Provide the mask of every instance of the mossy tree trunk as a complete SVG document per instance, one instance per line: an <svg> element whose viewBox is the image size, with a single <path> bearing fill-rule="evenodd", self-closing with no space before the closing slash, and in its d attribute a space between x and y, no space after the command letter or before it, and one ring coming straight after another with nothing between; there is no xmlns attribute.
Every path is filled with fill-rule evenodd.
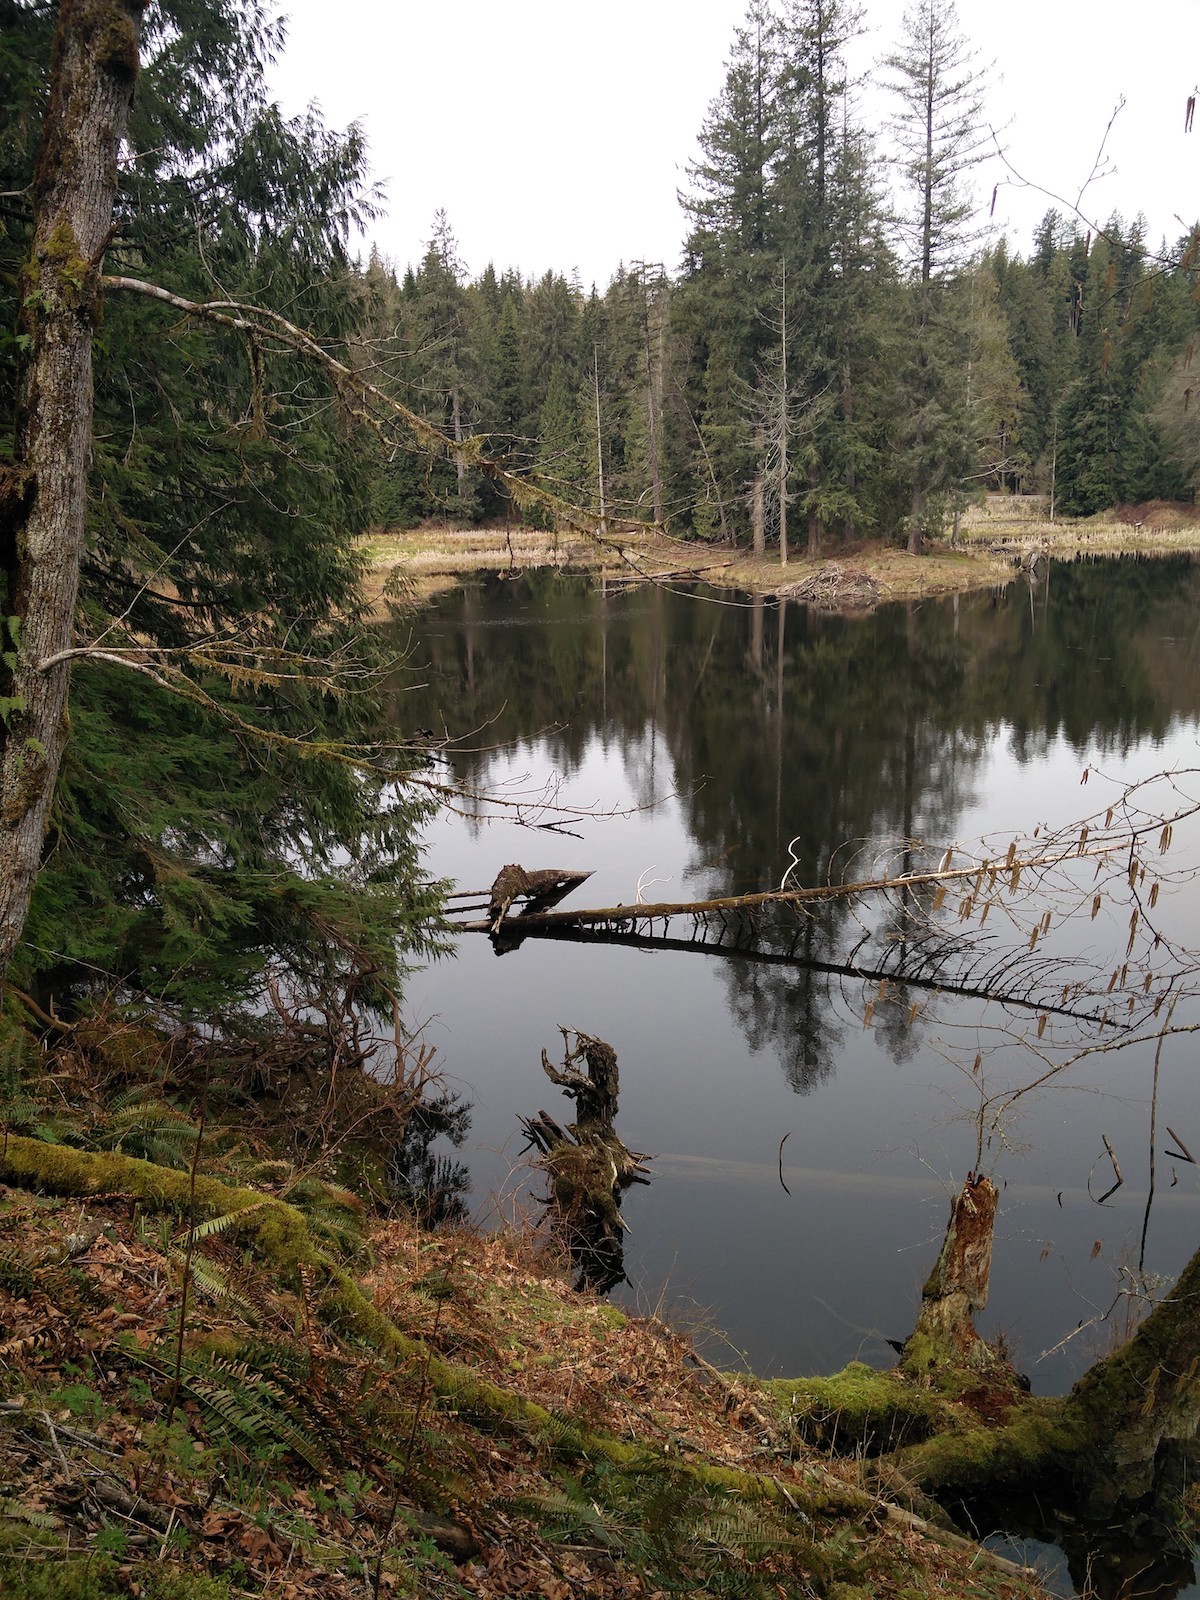
<svg viewBox="0 0 1200 1600"><path fill-rule="evenodd" d="M1098 1517L1143 1499L1172 1499L1184 1483L1191 1456L1193 1469L1200 1415L1200 1254L1197 1250L1177 1282L1125 1344L1082 1376L1064 1403L1064 1414L1079 1431L1087 1512Z"/></svg>
<svg viewBox="0 0 1200 1600"><path fill-rule="evenodd" d="M0 479L0 551L6 582L0 691L0 976L21 936L40 862L47 821L66 735L69 664L84 538L93 413L92 343L100 315L100 263L109 234L118 187L118 159L138 68L142 0L60 0L54 37L49 101L33 185L34 227L30 257L23 271L19 334L23 350L12 463Z"/></svg>
<svg viewBox="0 0 1200 1600"><path fill-rule="evenodd" d="M944 1244L924 1289L917 1324L903 1351L898 1377L938 1393L944 1402L926 1440L900 1450L893 1459L910 1481L929 1494L1004 1495L1052 1489L1053 1503L1092 1526L1142 1525L1169 1543L1181 1525L1182 1491L1194 1473L1200 1417L1200 1251L1132 1337L1083 1376L1067 1396L1057 1399L1029 1396L1004 1358L977 1336L972 1315L985 1305L998 1193L988 1179L970 1177L953 1204Z"/></svg>

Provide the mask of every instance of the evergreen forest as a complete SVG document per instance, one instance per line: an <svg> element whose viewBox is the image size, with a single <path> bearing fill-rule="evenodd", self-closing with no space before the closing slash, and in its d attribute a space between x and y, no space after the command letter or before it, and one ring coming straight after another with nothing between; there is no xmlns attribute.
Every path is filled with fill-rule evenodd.
<svg viewBox="0 0 1200 1600"><path fill-rule="evenodd" d="M467 282L448 217L438 214L424 259L400 273L375 255L362 274L377 335L398 332L405 352L392 370L406 393L457 440L472 435L573 503L692 538L827 555L862 537L904 542L912 549L952 528L964 507L986 491L1045 494L1061 514L1079 517L1156 498L1192 498L1198 457L1189 378L1198 321L1196 239L1149 240L1143 219L1110 216L1099 230L1051 208L1023 249L986 235L987 209L972 199L972 170L992 148L985 112L986 74L943 0L914 5L903 37L877 73L890 86L894 117L884 130L860 125L845 53L864 25L853 0L755 0L733 40L723 89L708 113L680 198L688 224L681 266L626 260L602 292L551 273L534 282L492 267ZM385 525L448 517L472 523L517 513L480 473L406 459L378 480L371 513Z"/></svg>
<svg viewBox="0 0 1200 1600"><path fill-rule="evenodd" d="M1190 373L1199 318L1196 236L1153 245L1140 222L1113 217L1099 233L1051 210L1025 253L981 237L971 174L985 146L984 76L948 0L918 0L881 72L892 88L891 128L860 126L845 56L864 19L852 0L751 0L680 197L688 224L682 265L626 261L601 292L549 273L536 282L491 267L468 282L447 216L438 214L424 259L402 270L354 250L385 202L370 176L362 130L332 131L315 110L287 120L269 96L268 74L285 32L260 0L169 0L145 8L110 216L91 259L72 257L67 223L51 217L64 162L46 130L69 64L54 40L61 8L38 0L0 0L0 299L5 564L9 588L4 699L13 818L30 784L44 791L44 844L26 844L25 880L2 941L14 978L41 1007L82 986L133 997L176 1016L257 1025L304 1002L343 1014L349 997L389 1011L406 960L430 954L436 894L422 882L413 839L437 793L421 738L381 746L380 644L361 602L363 532L439 521L553 524L572 506L590 526L657 523L674 535L779 552L833 553L864 537L922 548L985 490L1044 493L1064 515L1190 494L1200 465ZM59 604L53 674L23 666L38 580L26 571L34 411L47 382L34 359L54 327L78 331L88 294L90 448L68 447L87 473L76 627ZM34 711L34 689L71 671L70 711Z"/></svg>
<svg viewBox="0 0 1200 1600"><path fill-rule="evenodd" d="M948 0L916 0L885 63L895 114L887 131L862 124L845 57L863 22L851 0L751 0L681 196L688 226L682 264L625 261L602 292L551 273L533 283L492 267L469 282L447 216L436 216L424 259L402 270L360 246L384 205L360 129L280 112L268 85L286 31L266 0L0 0L0 1192L0 1592L50 1600L546 1596L1036 1596L1031 1574L949 1529L932 1495L1035 1482L1076 1521L1131 1510L1177 1564L1179 1504L1171 1450L1196 1438L1200 1258L1122 1349L1063 1401L1034 1399L970 1324L980 1287L956 1282L955 1238L989 1240L999 1192L970 1172L898 1373L852 1366L836 1388L776 1391L715 1369L654 1317L633 1321L547 1275L530 1233L424 1229L463 1218L461 1169L430 1142L465 1138L468 1113L405 1024L404 979L449 939L448 886L429 880L419 839L436 808L477 803L470 770L449 762L367 596L367 533L434 521L622 533L634 523L780 560L875 539L921 554L985 491L1042 493L1065 515L1193 494L1200 458L1190 373L1199 318L1197 234L1156 244L1136 218L1094 227L1050 211L1025 254L983 236L969 189L985 140L984 77ZM866 711L906 682L908 730L959 681L939 641L922 661L895 614L838 656L814 636L802 656L807 694L852 671ZM612 1151L585 1133L550 1167L549 1228L592 1210L617 1237ZM578 1100L616 1107L616 1054L605 1041L579 1034L552 1081ZM762 602L750 620L755 691L709 678L731 751L764 726ZM747 827L715 784L702 803L714 842ZM836 1432L855 1462L886 1449L882 1471L846 1477L825 1464ZM577 626L556 664L595 678L594 638ZM874 763L912 824L912 783L883 750ZM713 648L689 622L675 638L685 672ZM470 691L458 707L502 733L503 709ZM741 996L752 1025L778 1003L767 981ZM798 1086L826 1070L816 1046L793 1061ZM1134 894L1138 856L1123 849L1117 881Z"/></svg>
<svg viewBox="0 0 1200 1600"><path fill-rule="evenodd" d="M890 129L861 126L845 56L864 19L852 0L751 0L680 197L688 224L682 264L623 262L602 292L550 272L536 282L490 267L468 282L447 216L437 215L424 259L403 269L354 249L382 208L360 129L330 130L315 110L287 120L270 98L267 76L285 29L259 0L170 0L144 9L138 74L102 256L105 288L90 341L92 413L78 615L69 723L28 911L4 936L16 979L44 1007L57 995L97 986L189 1018L257 1020L304 997L337 1010L350 994L388 1009L405 960L430 953L434 893L420 882L415 828L436 795L421 740L380 747L379 641L363 623L361 534L423 522L552 524L574 506L593 527L645 522L696 540L832 555L864 537L922 548L984 491L1042 492L1062 514L1085 516L1121 503L1191 496L1200 460L1190 373L1199 318L1196 236L1153 244L1140 221L1113 217L1099 233L1051 210L1024 254L981 235L970 179L985 146L985 77L948 0L918 0L880 73L893 91ZM44 128L61 62L53 55L57 7L39 0L0 0L0 368L9 613L4 690L9 750L39 750L46 730L24 729L21 461L47 271L65 269L68 301L101 263L66 261L59 232L36 244L37 197L51 167Z"/></svg>

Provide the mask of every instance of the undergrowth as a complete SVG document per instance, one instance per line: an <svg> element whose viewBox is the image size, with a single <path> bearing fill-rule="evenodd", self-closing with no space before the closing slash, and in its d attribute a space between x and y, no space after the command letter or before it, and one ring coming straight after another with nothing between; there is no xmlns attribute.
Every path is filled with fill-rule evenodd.
<svg viewBox="0 0 1200 1600"><path fill-rule="evenodd" d="M880 1521L852 1466L840 1476L786 1439L764 1436L761 1417L738 1384L714 1384L661 1324L617 1317L545 1264L537 1239L421 1227L394 1158L412 1111L401 1087L332 1079L309 1061L291 1069L205 1048L98 1018L43 1041L9 1023L0 1046L0 1595L47 1600L233 1600L270 1593L284 1600L378 1600L384 1596L680 1597L707 1594L745 1597L1029 1593L1027 1585L971 1571L962 1557Z"/></svg>

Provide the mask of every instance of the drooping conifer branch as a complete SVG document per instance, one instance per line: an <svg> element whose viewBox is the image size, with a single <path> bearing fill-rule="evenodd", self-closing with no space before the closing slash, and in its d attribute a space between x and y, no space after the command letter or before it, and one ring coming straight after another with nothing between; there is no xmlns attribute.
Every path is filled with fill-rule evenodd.
<svg viewBox="0 0 1200 1600"><path fill-rule="evenodd" d="M485 452L485 436L474 435L458 441L442 431L338 358L310 333L273 310L232 300L193 301L147 281L122 275L105 275L101 281L105 290L133 293L156 300L191 317L199 318L257 342L272 335L282 346L314 362L326 372L351 416L380 435L390 446L396 439L388 430L398 427L413 445L474 469L501 486L520 510L539 508L559 522L612 552L614 556L640 576L646 576L634 556L604 530L614 519L596 517L542 486L532 477L519 475ZM639 531L659 525L638 523Z"/></svg>

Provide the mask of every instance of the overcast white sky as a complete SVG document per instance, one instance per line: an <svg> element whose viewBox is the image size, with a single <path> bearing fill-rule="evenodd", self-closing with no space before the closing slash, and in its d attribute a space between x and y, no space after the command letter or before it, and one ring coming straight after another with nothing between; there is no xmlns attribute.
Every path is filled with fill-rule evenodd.
<svg viewBox="0 0 1200 1600"><path fill-rule="evenodd" d="M373 240L400 269L421 259L437 208L446 209L470 277L492 262L530 276L552 269L604 287L620 262L640 259L677 267L685 225L676 197L708 106L721 87L733 31L744 15L744 0L606 0L602 7L561 0L460 0L440 6L380 0L281 0L290 21L288 50L275 72L274 91L289 113L316 99L331 125L363 122L375 172L387 185L387 215L374 227ZM958 0L960 24L993 68L988 105L1015 167L1038 185L1072 199L1090 171L1107 122L1121 95L1127 100L1107 143L1115 173L1090 187L1082 203L1088 215L1147 215L1152 243L1200 215L1200 130L1183 134L1185 103L1200 77L1200 0L1004 0ZM1050 199L1002 187L995 220L1023 252ZM904 0L867 0L864 70L898 39ZM984 211L1001 171L998 163L978 169L977 188ZM867 104L885 111L867 86Z"/></svg>

